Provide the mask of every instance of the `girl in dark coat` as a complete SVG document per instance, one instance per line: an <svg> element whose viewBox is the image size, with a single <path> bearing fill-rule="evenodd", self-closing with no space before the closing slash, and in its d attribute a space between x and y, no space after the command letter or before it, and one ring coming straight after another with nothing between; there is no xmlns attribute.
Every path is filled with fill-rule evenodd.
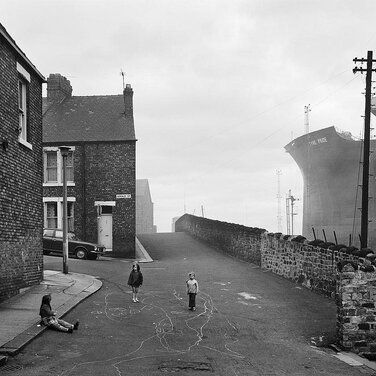
<svg viewBox="0 0 376 376"><path fill-rule="evenodd" d="M78 320L74 325L67 322L56 317L56 312L52 311L51 304L51 294L43 295L39 313L41 317L43 324L50 328L60 331L69 333L73 333L73 329L77 330L79 324Z"/></svg>
<svg viewBox="0 0 376 376"><path fill-rule="evenodd" d="M139 302L137 296L139 288L143 283L143 276L140 270L140 267L138 263L134 263L132 269L131 273L130 273L128 281L128 285L131 286L132 290L132 298L134 303Z"/></svg>

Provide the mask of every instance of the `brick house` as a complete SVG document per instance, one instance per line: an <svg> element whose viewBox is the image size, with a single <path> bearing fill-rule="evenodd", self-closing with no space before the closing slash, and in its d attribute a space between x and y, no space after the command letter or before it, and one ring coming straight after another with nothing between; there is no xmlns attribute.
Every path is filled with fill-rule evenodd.
<svg viewBox="0 0 376 376"><path fill-rule="evenodd" d="M51 74L47 80L47 98L43 98L43 146L44 168L43 196L44 210L44 227L55 228L62 228L62 203L63 199L62 158L58 146L69 146L70 150L67 161L68 228L83 240L102 244L117 257L135 257L135 139L133 112L133 89L127 84L122 95L92 96L72 96L72 87L69 80L59 74Z"/></svg>
<svg viewBox="0 0 376 376"><path fill-rule="evenodd" d="M136 182L136 234L149 233L156 233L156 227L154 224L154 218L153 209L154 205L151 198L149 183L147 179L137 179Z"/></svg>
<svg viewBox="0 0 376 376"><path fill-rule="evenodd" d="M43 225L42 189L41 187L43 166L42 161L42 85L45 79L18 46L3 26L0 23L0 301L17 294L23 288L40 283L43 277L42 231Z"/></svg>

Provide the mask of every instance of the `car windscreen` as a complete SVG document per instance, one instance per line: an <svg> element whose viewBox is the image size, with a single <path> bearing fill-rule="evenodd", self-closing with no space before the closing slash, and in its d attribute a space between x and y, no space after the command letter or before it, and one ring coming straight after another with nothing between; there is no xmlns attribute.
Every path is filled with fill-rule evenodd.
<svg viewBox="0 0 376 376"><path fill-rule="evenodd" d="M45 229L43 233L43 236L52 237L54 236L54 231L55 231L54 229L48 230L50 229Z"/></svg>
<svg viewBox="0 0 376 376"><path fill-rule="evenodd" d="M55 237L59 238L63 238L63 231L59 230L56 230L55 233Z"/></svg>
<svg viewBox="0 0 376 376"><path fill-rule="evenodd" d="M79 240L79 238L73 233L68 233L68 239L71 240Z"/></svg>

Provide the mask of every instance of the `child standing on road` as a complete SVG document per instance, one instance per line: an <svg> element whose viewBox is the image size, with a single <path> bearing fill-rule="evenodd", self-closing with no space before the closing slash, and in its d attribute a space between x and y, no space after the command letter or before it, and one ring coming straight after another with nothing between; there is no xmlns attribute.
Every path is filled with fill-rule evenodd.
<svg viewBox="0 0 376 376"><path fill-rule="evenodd" d="M189 297L189 310L195 311L196 309L196 301L195 303L197 292L198 294L198 283L196 279L195 280L195 275L194 271L189 273L189 278L186 282L187 288L187 293Z"/></svg>
<svg viewBox="0 0 376 376"><path fill-rule="evenodd" d="M140 268L139 264L135 262L132 267L132 270L129 276L128 283L129 287L130 285L132 289L132 298L134 303L139 302L138 298L137 297L139 289L139 288L143 283L143 276L140 270Z"/></svg>

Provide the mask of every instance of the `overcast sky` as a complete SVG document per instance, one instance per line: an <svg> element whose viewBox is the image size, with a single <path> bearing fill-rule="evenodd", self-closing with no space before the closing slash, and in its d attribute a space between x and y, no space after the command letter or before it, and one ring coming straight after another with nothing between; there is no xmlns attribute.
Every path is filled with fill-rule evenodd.
<svg viewBox="0 0 376 376"><path fill-rule="evenodd" d="M367 57L367 50L376 50L375 16L376 0L86 0L0 0L0 21L45 78L51 73L61 73L71 81L74 95L108 95L122 93L121 68L134 91L134 112L137 143L137 178L148 179L154 204L154 218L159 232L171 231L172 218L185 212L214 219L277 231L278 198L277 170L281 170L280 181L282 229L286 234L285 197L289 190L298 198L303 199L303 184L299 169L283 146L304 133L304 106L310 104L310 129L315 130L334 125L359 137L363 127L365 76L352 73L354 57ZM297 201L295 222L296 234L301 232L302 201Z"/></svg>

